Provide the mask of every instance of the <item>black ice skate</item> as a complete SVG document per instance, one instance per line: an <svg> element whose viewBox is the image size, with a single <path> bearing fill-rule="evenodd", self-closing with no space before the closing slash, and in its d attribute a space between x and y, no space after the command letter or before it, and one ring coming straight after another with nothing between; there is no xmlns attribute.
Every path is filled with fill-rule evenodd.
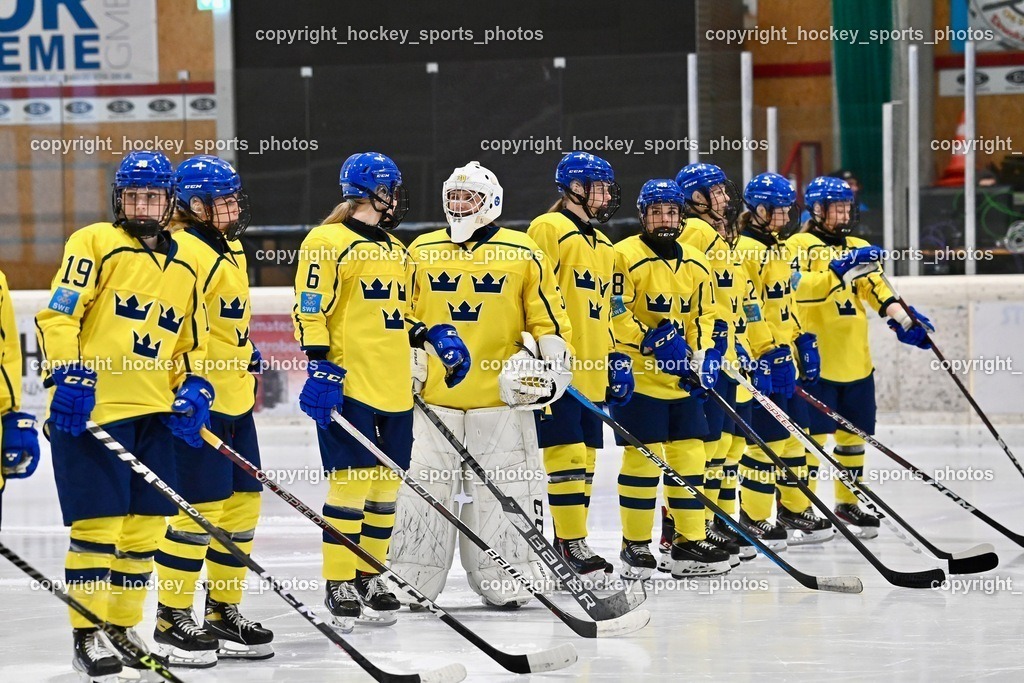
<svg viewBox="0 0 1024 683"><path fill-rule="evenodd" d="M678 579L692 577L714 576L724 574L730 571L729 553L706 540L690 541L681 536L677 536L671 548L670 556L673 562L671 570L672 577Z"/></svg>
<svg viewBox="0 0 1024 683"><path fill-rule="evenodd" d="M356 620L361 616L362 608L359 595L355 581L335 581L327 580L326 585L326 591L325 604L332 616L332 624L343 632L348 633L353 630Z"/></svg>
<svg viewBox="0 0 1024 683"><path fill-rule="evenodd" d="M642 580L649 579L658 564L649 549L648 544L635 541L628 541L623 539L622 549L620 553L620 559L622 563L620 574L626 580Z"/></svg>
<svg viewBox="0 0 1024 683"><path fill-rule="evenodd" d="M675 536L674 520L668 514L666 507L662 506L662 534L659 543L659 559L657 565L657 570L668 573L671 571L672 562L670 556L672 540Z"/></svg>
<svg viewBox="0 0 1024 683"><path fill-rule="evenodd" d="M585 538L568 540L556 538L555 547L562 559L568 563L575 573L582 576L596 572L611 573L611 565L590 549Z"/></svg>
<svg viewBox="0 0 1024 683"><path fill-rule="evenodd" d="M134 627L124 627L110 624L110 627L118 632L138 649L166 667L169 663L166 658L152 652L148 645ZM115 640L104 632L103 637L106 641L109 648L121 662L122 666L142 671L150 671L149 667L140 661L140 658L128 651L121 648Z"/></svg>
<svg viewBox="0 0 1024 683"><path fill-rule="evenodd" d="M706 520L705 524L706 540L712 544L728 553L730 567L737 567L740 563L739 544L728 535L720 533L711 520Z"/></svg>
<svg viewBox="0 0 1024 683"><path fill-rule="evenodd" d="M389 588L380 574L370 574L357 571L355 583L362 607L362 611L359 622L371 625L390 625L396 623L397 619L395 612L400 609L401 604Z"/></svg>
<svg viewBox="0 0 1024 683"><path fill-rule="evenodd" d="M858 537L866 539L875 538L878 534L880 523L879 519L873 515L864 511L856 504L837 504L834 510L835 514L853 530Z"/></svg>
<svg viewBox="0 0 1024 683"><path fill-rule="evenodd" d="M154 639L159 647L161 655L165 657L170 665L187 668L207 668L215 666L217 662L218 639L208 633L197 624L191 609L176 609L160 604L158 608Z"/></svg>
<svg viewBox="0 0 1024 683"><path fill-rule="evenodd" d="M215 601L207 595L205 610L204 630L219 640L218 657L229 659L246 659L259 660L274 657L274 652L271 643L274 636L273 632L242 616L237 605Z"/></svg>
<svg viewBox="0 0 1024 683"><path fill-rule="evenodd" d="M754 521L748 516L745 511L741 510L740 515L740 523L767 546L776 552L783 552L787 546L787 534L784 528L777 525L772 525L768 520ZM740 542L739 547L741 560L748 560L756 557L757 552L753 545L746 545Z"/></svg>
<svg viewBox="0 0 1024 683"><path fill-rule="evenodd" d="M116 683L118 676L122 670L122 664L115 654L108 648L104 639L100 637L100 631L96 628L75 628L73 632L73 668L83 676L85 680L101 683Z"/></svg>
<svg viewBox="0 0 1024 683"><path fill-rule="evenodd" d="M787 531L787 544L792 545L798 545L820 543L832 540L835 535L835 530L830 521L817 516L812 507L808 506L803 512L792 512L782 504L778 505L777 522Z"/></svg>

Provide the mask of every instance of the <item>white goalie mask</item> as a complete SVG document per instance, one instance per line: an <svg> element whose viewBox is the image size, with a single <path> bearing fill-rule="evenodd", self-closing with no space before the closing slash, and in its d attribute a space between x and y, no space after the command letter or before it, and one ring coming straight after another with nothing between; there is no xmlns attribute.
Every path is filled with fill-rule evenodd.
<svg viewBox="0 0 1024 683"><path fill-rule="evenodd" d="M476 161L472 161L465 166L456 168L443 185L442 200L446 219L450 226L452 242L464 243L477 229L495 221L501 214L503 191L494 174Z"/></svg>

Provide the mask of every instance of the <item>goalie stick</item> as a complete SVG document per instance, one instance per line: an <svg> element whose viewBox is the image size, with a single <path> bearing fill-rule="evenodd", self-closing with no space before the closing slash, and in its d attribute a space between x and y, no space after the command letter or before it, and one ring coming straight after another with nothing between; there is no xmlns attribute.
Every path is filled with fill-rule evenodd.
<svg viewBox="0 0 1024 683"><path fill-rule="evenodd" d="M281 586L274 577L243 551L220 529L204 518L193 506L170 487L142 462L95 422L89 420L86 424L88 431L146 482L154 488L165 498L174 504L229 551L232 556L267 582L275 592L319 631L342 649L365 671L378 682L385 683L456 683L465 679L466 671L462 664L453 663L432 671L409 674L393 674L378 668L355 648L325 623L308 607L299 601Z"/></svg>
<svg viewBox="0 0 1024 683"><path fill-rule="evenodd" d="M380 461L394 472L419 495L512 577L578 635L589 638L618 636L634 632L646 626L650 619L650 613L646 610L625 611L617 615L613 613L615 608L622 608L616 604L601 613L612 612L611 617L594 622L585 621L566 613L542 593L535 589L530 581L524 577L450 510L420 485L418 481L401 468L375 444L334 410L331 417ZM603 606L602 599L587 591L587 595L591 596L595 607ZM548 561L563 566L552 548ZM520 523L536 532L535 527L524 516ZM420 400L418 395L414 393L414 399ZM573 576L571 570L566 567L567 571Z"/></svg>
<svg viewBox="0 0 1024 683"><path fill-rule="evenodd" d="M1024 535L1018 534L1010 530L983 512L941 483L887 447L872 436L861 430L847 419L812 395L798 387L796 392L813 407L843 426L845 430L860 437L894 461L913 473L923 481L935 488L959 506L986 523L1020 546L1024 548Z"/></svg>
<svg viewBox="0 0 1024 683"><path fill-rule="evenodd" d="M26 561L0 542L0 554L33 579L40 585L71 608L96 625L110 640L116 647L137 660L148 669L166 680L178 683L184 683L149 652L143 650L130 641L123 633L106 622L80 602L63 591L58 589L54 583L30 565Z"/></svg>
<svg viewBox="0 0 1024 683"><path fill-rule="evenodd" d="M876 569L885 579L894 585L902 587L923 589L938 586L945 580L944 572L937 568L913 572L901 572L893 570L880 561L829 507L809 489L806 483L799 478L766 443L713 388L706 391L713 400L721 406L726 413L754 443L760 447L778 469L783 472L788 479L794 481L797 486L824 515L854 546ZM737 377L740 382L765 409L777 420L789 429L792 424L782 410L741 377Z"/></svg>
<svg viewBox="0 0 1024 683"><path fill-rule="evenodd" d="M510 654L496 648L428 598L417 589L340 531L251 462L204 427L200 435L206 442L248 474L260 482L312 522L383 576L388 577L426 610L433 614L507 670L519 674L546 672L564 668L576 662L578 657L574 647L569 643L531 654Z"/></svg>
<svg viewBox="0 0 1024 683"><path fill-rule="evenodd" d="M931 349L949 375L954 381L958 388L978 415L1004 452L1009 458L1020 474L1024 477L1024 468L1014 455L980 406L976 401L962 381L955 373L933 339L926 331L925 338L930 344ZM910 307L899 294L882 269L878 270L882 280L890 290L899 304L915 323L919 322Z"/></svg>
<svg viewBox="0 0 1024 683"><path fill-rule="evenodd" d="M843 593L860 593L864 589L861 580L855 576L821 577L807 574L796 569L733 518L720 507L691 485L678 473L655 454L644 444L599 407L570 385L566 391L585 407L593 412L617 434L655 464L661 471L686 490L724 522L753 545L774 563L798 582L809 589Z"/></svg>
<svg viewBox="0 0 1024 683"><path fill-rule="evenodd" d="M990 544L982 544L955 554L940 550L900 516L864 482L860 481L831 454L819 445L789 419L785 412L738 373L726 370L728 374L738 381L777 421L807 449L814 452L833 466L848 489L902 541L918 554L923 554L920 548L900 530L901 526L934 556L945 561L950 574L967 574L988 571L998 566L998 559Z"/></svg>

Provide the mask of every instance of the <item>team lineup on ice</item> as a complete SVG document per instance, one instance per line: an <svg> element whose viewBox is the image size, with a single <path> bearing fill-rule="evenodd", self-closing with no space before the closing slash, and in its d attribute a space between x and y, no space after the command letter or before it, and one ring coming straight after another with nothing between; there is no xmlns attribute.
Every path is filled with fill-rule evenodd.
<svg viewBox="0 0 1024 683"><path fill-rule="evenodd" d="M556 164L554 204L523 232L500 227L504 191L494 173L474 161L453 170L440 196L448 226L404 244L393 233L408 211L408 192L396 162L378 152L353 153L340 167L341 202L306 236L297 254L292 322L307 364L298 406L315 424L285 440L258 430L253 413L258 378L268 364L249 336L253 300L241 237L252 217L241 177L226 160L194 155L176 167L159 151L127 153L113 178L112 220L83 227L68 238L47 306L34 316L49 404L43 425L64 527L16 552L18 532L0 536L0 553L25 574L0 573L7 615L49 635L46 664L15 663L10 680L81 680L330 680L367 675L379 681L455 681L501 671L619 680L637 671L656 676L786 673L785 653L847 678L866 677L854 660L880 652L895 675L912 675L891 639L912 615L921 642L948 646L925 671L936 674L958 647L938 623L948 597L1012 590L1012 578L956 578L991 571L1000 561L988 542L962 550L973 535L928 536L889 504L927 486L938 492L923 509L942 521L958 507L975 518L973 531L996 532L1022 547L1024 538L948 488L937 468L960 464L949 447L920 469L902 455L910 439L876 427L875 369L868 344L869 317L883 317L895 343L930 355L963 393L1015 470L1024 470L939 349L929 317L903 299L883 272L884 250L850 234L859 221L853 189L842 178L817 176L804 189L804 217L789 179L763 172L738 189L714 163L696 163L642 184L636 201L640 232L613 244L600 229L623 203L611 164L590 152L569 152ZM0 274L2 484L33 475L41 459L37 418L20 408L21 352L7 280ZM965 644L1011 649L976 606L958 617ZM864 464L868 445L908 475L879 481ZM323 474L315 485L278 478L272 472L305 464ZM56 605L48 591L67 605L71 627L31 616ZM61 582L37 569L65 552ZM916 569L905 569L895 538L921 556ZM875 570L863 579L849 573L857 554ZM995 616L1015 612L1013 605L985 604ZM347 654L333 657L314 629ZM999 669L1020 670L1003 653ZM901 596L931 595L919 605Z"/></svg>

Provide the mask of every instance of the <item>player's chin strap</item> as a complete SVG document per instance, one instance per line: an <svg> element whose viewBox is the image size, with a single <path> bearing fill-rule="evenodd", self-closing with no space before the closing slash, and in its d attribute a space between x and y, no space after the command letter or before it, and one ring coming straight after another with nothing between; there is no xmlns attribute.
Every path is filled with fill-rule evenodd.
<svg viewBox="0 0 1024 683"><path fill-rule="evenodd" d="M962 381L953 370L951 365L940 350L931 336L926 332L925 339L947 373L953 380L961 392L981 419L1001 448L1011 461L1020 474L1024 477L1024 468L1014 455L985 413ZM891 291L897 302L906 314L914 323L918 323L912 309L900 295L881 267L878 271L883 282Z"/></svg>
<svg viewBox="0 0 1024 683"><path fill-rule="evenodd" d="M542 335L538 340L524 330L521 342L516 343L518 351L505 361L499 377L499 396L506 405L517 410L535 410L547 406L560 398L572 379L572 360L565 340L556 335Z"/></svg>

